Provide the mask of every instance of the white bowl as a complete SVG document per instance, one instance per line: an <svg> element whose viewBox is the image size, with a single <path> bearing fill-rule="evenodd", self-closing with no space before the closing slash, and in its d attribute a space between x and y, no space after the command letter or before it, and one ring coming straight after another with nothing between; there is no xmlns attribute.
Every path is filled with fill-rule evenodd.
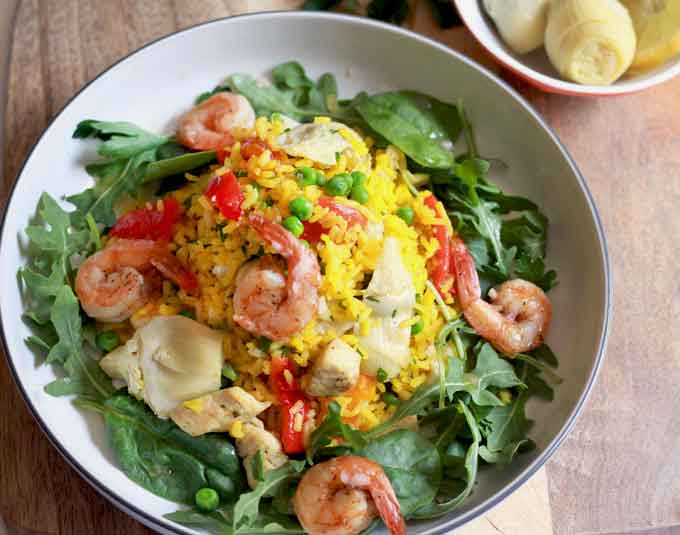
<svg viewBox="0 0 680 535"><path fill-rule="evenodd" d="M446 533L488 510L527 480L550 457L570 429L591 388L603 356L608 324L611 288L605 240L594 202L581 175L559 140L525 101L504 83L469 60L442 45L398 27L354 17L306 12L285 12L243 16L206 23L174 34L148 45L111 67L78 93L55 118L33 148L20 173L8 203L1 234L0 265L4 287L0 297L3 340L13 375L34 417L61 454L101 494L145 524L164 533L193 533L161 516L177 507L129 481L116 465L106 442L103 421L97 414L80 412L66 399L54 399L43 392L43 386L55 377L51 366L37 366L24 341L29 332L20 319L23 309L15 272L24 262L21 245L25 239L23 229L33 214L43 189L55 197L80 191L91 182L81 165L86 156L83 143L70 139L76 123L85 118L132 121L154 131L167 129L173 116L190 106L197 94L216 85L229 74L237 71L261 74L282 61L297 59L317 76L326 71L337 73L342 95L353 95L360 90L416 89L450 101L462 96L484 154L505 160L509 169L492 177L505 188L528 196L540 205L551 219L549 265L559 271L560 284L551 294L554 305L554 323L549 342L561 360L560 373L564 378L553 403L532 402L527 410L536 423L530 435L538 446L502 470L484 470L472 495L459 510L442 519L412 524L411 534Z"/></svg>
<svg viewBox="0 0 680 535"><path fill-rule="evenodd" d="M669 80L680 73L680 56L646 73L634 75L625 75L614 83L607 86L585 85L578 84L562 79L550 62L543 47L526 55L515 54L504 42L497 31L492 20L487 16L480 0L453 0L464 23L483 48L499 63L541 90L549 92L575 96L609 96L629 94L641 91Z"/></svg>

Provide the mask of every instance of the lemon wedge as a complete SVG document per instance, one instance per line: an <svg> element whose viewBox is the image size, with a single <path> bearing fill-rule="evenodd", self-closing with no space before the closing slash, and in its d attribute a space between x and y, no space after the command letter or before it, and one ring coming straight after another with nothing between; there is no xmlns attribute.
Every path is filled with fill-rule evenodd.
<svg viewBox="0 0 680 535"><path fill-rule="evenodd" d="M640 72L652 69L664 63L680 53L680 2L676 0L621 0L628 9L632 18L638 39L636 54L631 67L631 72Z"/></svg>

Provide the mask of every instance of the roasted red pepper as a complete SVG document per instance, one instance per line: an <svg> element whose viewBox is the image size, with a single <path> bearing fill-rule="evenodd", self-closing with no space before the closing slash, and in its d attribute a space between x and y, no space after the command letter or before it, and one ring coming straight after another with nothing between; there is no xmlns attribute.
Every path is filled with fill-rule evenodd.
<svg viewBox="0 0 680 535"><path fill-rule="evenodd" d="M272 357L269 384L270 388L275 394L281 404L281 439L284 452L288 454L302 453L305 449L304 444L304 434L302 429L310 408L309 403L299 386L293 373L294 369L293 364L288 358L278 357Z"/></svg>
<svg viewBox="0 0 680 535"><path fill-rule="evenodd" d="M225 218L236 221L239 220L243 213L241 207L244 197L241 187L236 177L232 171L229 171L223 175L215 177L210 183L204 194L220 211Z"/></svg>
<svg viewBox="0 0 680 535"><path fill-rule="evenodd" d="M367 218L360 212L354 208L341 204L330 197L326 196L321 196L318 201L319 205L328 209L346 220L349 226L358 225L365 227L368 222Z"/></svg>
<svg viewBox="0 0 680 535"><path fill-rule="evenodd" d="M319 205L328 209L346 220L349 226L359 225L365 227L368 222L367 218L357 210L351 207L339 203L327 196L321 196L318 201ZM327 233L326 227L317 222L306 222L304 225L304 230L299 239L303 239L313 244L317 243L321 239L321 235Z"/></svg>
<svg viewBox="0 0 680 535"><path fill-rule="evenodd" d="M216 157L217 160L220 165L224 164L224 162L230 155L230 151L225 148L223 148L217 150Z"/></svg>
<svg viewBox="0 0 680 535"><path fill-rule="evenodd" d="M254 137L249 137L242 141L240 152L242 157L247 160L254 156L258 156L264 152L267 147L266 143L262 140L258 138Z"/></svg>
<svg viewBox="0 0 680 535"><path fill-rule="evenodd" d="M444 225L435 225L432 232L439 243L439 248L435 254L434 259L434 267L431 271L431 277L434 284L442 294L452 294L454 291L452 283L454 269L451 251L451 236L448 228ZM438 207L440 206L433 194L424 199L424 204L434 211L438 217L446 217Z"/></svg>
<svg viewBox="0 0 680 535"><path fill-rule="evenodd" d="M169 241L172 235L172 227L179 219L181 215L181 207L179 202L171 196L162 201L162 210L158 207L146 208L131 211L121 216L109 232L110 237L130 239L147 239L157 241Z"/></svg>

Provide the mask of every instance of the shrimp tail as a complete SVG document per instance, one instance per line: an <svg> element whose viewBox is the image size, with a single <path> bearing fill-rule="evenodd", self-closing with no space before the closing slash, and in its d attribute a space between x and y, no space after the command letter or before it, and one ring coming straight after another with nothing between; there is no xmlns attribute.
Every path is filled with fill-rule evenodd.
<svg viewBox="0 0 680 535"><path fill-rule="evenodd" d="M451 246L452 260L455 273L457 294L460 305L464 309L474 302L481 298L481 290L478 275L474 261L465 244L461 238L457 236L451 239Z"/></svg>
<svg viewBox="0 0 680 535"><path fill-rule="evenodd" d="M407 535L405 520L400 512L400 505L396 497L393 492L388 492L381 490L370 490L371 496L381 518L392 535ZM388 488L391 490L391 486Z"/></svg>

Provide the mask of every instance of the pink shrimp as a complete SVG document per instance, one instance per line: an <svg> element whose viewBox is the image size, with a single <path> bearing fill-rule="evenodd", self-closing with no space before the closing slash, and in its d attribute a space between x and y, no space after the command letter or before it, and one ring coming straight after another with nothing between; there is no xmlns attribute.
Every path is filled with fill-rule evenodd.
<svg viewBox="0 0 680 535"><path fill-rule="evenodd" d="M400 512L400 506L390 482L380 465L363 457L355 456L341 456L313 466L304 475L299 484L293 499L294 509L304 529L311 535L355 535L366 529L376 516L380 516L392 535L406 535L406 527L404 519Z"/></svg>
<svg viewBox="0 0 680 535"><path fill-rule="evenodd" d="M234 128L251 129L255 122L255 113L248 100L241 95L228 92L220 92L215 94L183 115L180 119L177 134L178 141L187 147L194 150L217 150L234 143L232 132Z"/></svg>
<svg viewBox="0 0 680 535"><path fill-rule="evenodd" d="M498 350L507 355L513 355L534 349L543 343L552 318L552 304L542 289L530 282L520 279L509 280L489 291L490 303L481 299L481 291L477 271L473 259L464 243L458 236L451 241L453 263L455 270L457 297L465 317L472 327Z"/></svg>
<svg viewBox="0 0 680 535"><path fill-rule="evenodd" d="M149 275L157 269L165 276L189 290L195 288L195 279L168 250L166 244L149 240L114 239L104 248L86 259L81 265L76 276L75 289L84 310L91 317L104 322L118 322L126 319L149 302L157 290L157 286Z"/></svg>
<svg viewBox="0 0 680 535"><path fill-rule="evenodd" d="M257 214L250 214L249 223L271 247L287 261L288 274L285 278L282 268L273 256L265 256L244 265L237 275L234 297L234 321L246 330L252 333L265 336L273 340L284 340L301 330L316 315L318 307L318 290L320 282L320 268L315 254L296 237L280 225L272 222Z"/></svg>

